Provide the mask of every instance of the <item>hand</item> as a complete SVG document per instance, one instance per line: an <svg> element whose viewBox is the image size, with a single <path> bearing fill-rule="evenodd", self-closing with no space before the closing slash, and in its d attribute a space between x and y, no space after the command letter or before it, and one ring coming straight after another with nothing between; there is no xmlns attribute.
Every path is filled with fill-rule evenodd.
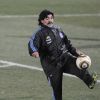
<svg viewBox="0 0 100 100"><path fill-rule="evenodd" d="M79 57L85 57L87 55L82 52L78 50L77 51L77 55L78 53Z"/></svg>
<svg viewBox="0 0 100 100"><path fill-rule="evenodd" d="M79 57L86 57L86 55L84 54L80 54Z"/></svg>
<svg viewBox="0 0 100 100"><path fill-rule="evenodd" d="M32 56L36 58L40 57L39 56L39 53L38 52L34 52L33 54L32 52Z"/></svg>

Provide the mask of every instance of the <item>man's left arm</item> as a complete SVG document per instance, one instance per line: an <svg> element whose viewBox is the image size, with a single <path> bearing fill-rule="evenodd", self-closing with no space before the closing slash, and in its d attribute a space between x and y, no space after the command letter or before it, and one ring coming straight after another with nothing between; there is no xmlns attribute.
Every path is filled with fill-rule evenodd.
<svg viewBox="0 0 100 100"><path fill-rule="evenodd" d="M80 56L84 55L84 53L74 47L73 46L71 43L71 42L67 37L65 34L64 39L64 40L69 52L73 55L77 57Z"/></svg>

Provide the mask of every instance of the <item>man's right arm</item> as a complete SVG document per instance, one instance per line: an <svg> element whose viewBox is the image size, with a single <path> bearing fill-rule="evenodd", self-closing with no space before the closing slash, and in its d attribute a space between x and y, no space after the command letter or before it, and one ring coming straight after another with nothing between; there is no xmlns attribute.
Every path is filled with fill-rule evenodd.
<svg viewBox="0 0 100 100"><path fill-rule="evenodd" d="M28 44L28 48L30 56L35 57L35 58L39 57L39 54L37 49L34 43L35 35L34 33L33 35L30 39Z"/></svg>

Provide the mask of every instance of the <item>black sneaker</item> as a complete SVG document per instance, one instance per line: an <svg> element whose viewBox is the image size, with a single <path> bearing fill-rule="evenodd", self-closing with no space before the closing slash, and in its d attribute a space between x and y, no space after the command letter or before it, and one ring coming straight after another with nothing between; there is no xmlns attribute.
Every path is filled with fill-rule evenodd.
<svg viewBox="0 0 100 100"><path fill-rule="evenodd" d="M89 85L88 87L91 89L93 89L95 85L97 82L97 74L94 72L92 75L93 80L92 81Z"/></svg>

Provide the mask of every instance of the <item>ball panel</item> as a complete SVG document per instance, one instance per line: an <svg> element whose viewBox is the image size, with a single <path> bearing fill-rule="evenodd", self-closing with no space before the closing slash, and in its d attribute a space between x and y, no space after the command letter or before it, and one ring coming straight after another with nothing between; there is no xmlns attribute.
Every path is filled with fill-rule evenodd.
<svg viewBox="0 0 100 100"><path fill-rule="evenodd" d="M91 65L91 60L89 56L86 56L82 57L78 57L76 60L76 64L79 69L86 69L90 67Z"/></svg>

